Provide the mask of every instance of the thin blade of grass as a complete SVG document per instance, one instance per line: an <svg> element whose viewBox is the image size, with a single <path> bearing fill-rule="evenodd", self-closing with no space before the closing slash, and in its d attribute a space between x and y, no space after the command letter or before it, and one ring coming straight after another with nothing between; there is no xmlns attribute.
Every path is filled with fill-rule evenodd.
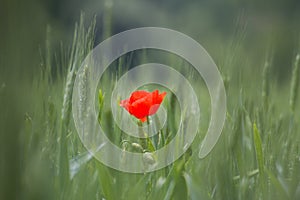
<svg viewBox="0 0 300 200"><path fill-rule="evenodd" d="M259 131L258 130L256 123L254 123L253 126L253 136L255 148L257 163L258 164L259 172L260 176L263 176L264 172L264 160L263 156L262 143Z"/></svg>

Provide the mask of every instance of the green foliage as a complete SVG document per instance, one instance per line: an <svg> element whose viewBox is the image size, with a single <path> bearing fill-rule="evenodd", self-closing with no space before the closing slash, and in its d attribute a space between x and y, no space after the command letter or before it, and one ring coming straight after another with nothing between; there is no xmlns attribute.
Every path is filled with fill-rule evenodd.
<svg viewBox="0 0 300 200"><path fill-rule="evenodd" d="M298 59L294 69L291 89L287 85L283 91L275 87L276 83L268 74L272 69L272 65L268 65L260 77L256 80L248 74L247 70L240 69L239 63L243 60L243 56L231 49L219 60L226 60L230 57L230 69L221 67L221 74L226 73L226 84L228 100L228 110L226 123L220 140L209 156L202 160L198 158L199 147L207 128L207 124L201 124L198 135L193 144L183 156L171 165L155 172L143 174L130 174L117 171L103 165L93 158L81 144L71 119L71 107L72 89L76 72L85 56L93 47L95 21L86 31L82 18L75 30L73 45L67 56L69 58L67 66L63 66L66 62L56 62L57 68L69 68L56 74L57 79L52 79L51 66L55 66L48 57L53 53L48 49L45 65L41 78L34 80L32 88L35 98L35 107L33 112L28 112L25 116L21 139L22 153L21 163L23 167L21 172L22 190L20 195L21 199L105 199L109 200L120 199L284 199L300 199L300 193L300 151L299 120L294 114L300 111L295 97L299 89L296 83L299 75ZM131 148L135 151L142 151L146 149L148 154L167 143L176 130L177 119L171 115L170 119L165 128L159 134L161 139L148 138L144 144L139 144L139 141L132 141L121 133L114 123L110 111L105 109L106 99L110 96L105 92L111 88L104 90L100 89L98 94L99 122L109 129L109 138L125 150ZM209 95L199 97L203 108L201 119L205 122L209 122ZM174 116L177 111L175 95L170 95L165 104L168 109L168 115L173 113L169 110L174 108ZM289 88L291 92L291 101L290 105L293 111L292 116L289 110L287 95ZM106 77L103 83L110 83L110 79ZM125 65L128 60L124 59L119 62ZM199 84L199 91L206 89ZM119 66L118 77L122 73ZM187 77L196 82L200 81ZM262 95L259 91L263 90Z"/></svg>

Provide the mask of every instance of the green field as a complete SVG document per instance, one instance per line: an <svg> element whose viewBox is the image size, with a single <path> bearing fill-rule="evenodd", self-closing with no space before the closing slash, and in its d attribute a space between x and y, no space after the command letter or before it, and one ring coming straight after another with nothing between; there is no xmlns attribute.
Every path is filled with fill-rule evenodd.
<svg viewBox="0 0 300 200"><path fill-rule="evenodd" d="M0 145L0 199L104 199L108 200L123 199L194 199L300 199L300 106L299 102L300 84L300 46L298 41L294 41L288 48L278 51L273 43L278 42L270 39L270 47L264 49L264 54L259 56L252 51L248 53L244 46L251 43L247 34L250 30L244 27L237 27L235 32L226 43L218 48L217 44L207 45L210 52L216 50L212 55L223 78L227 96L227 113L223 132L217 144L211 153L203 159L198 159L199 146L206 132L210 117L210 104L209 95L203 81L187 62L171 54L154 52L146 50L127 54L117 60L106 73L99 83L100 96L99 105L95 105L99 111L99 122L105 129L110 140L121 147L125 141L129 151L138 151L132 142L140 144L145 141L137 140L126 136L114 123L109 106L110 91L118 79L130 68L138 64L156 61L172 65L175 69L184 71L186 77L196 88L201 110L201 120L198 135L186 153L173 164L154 172L139 174L124 173L107 167L91 156L81 143L74 125L72 114L72 97L74 81L76 73L85 57L97 44L96 39L97 21L86 20L83 13L75 26L71 44L64 42L57 47L56 31L48 27L45 44L41 44L40 55L31 56L38 62L24 62L12 57L6 58L3 52L0 62L1 65L25 66L13 68L1 67L0 82L1 141ZM168 118L166 125L161 133L166 139L159 145L164 145L175 136L179 112L177 99L167 90L168 94L163 104L167 110ZM37 65L37 72L30 76L26 70L26 65ZM153 139L141 148L151 150L157 139ZM103 28L109 36L111 24L104 24ZM9 48L18 47L17 43L4 46ZM159 87L151 85L147 89ZM18 74L13 77L10 73ZM300 38L298 32L296 38Z"/></svg>

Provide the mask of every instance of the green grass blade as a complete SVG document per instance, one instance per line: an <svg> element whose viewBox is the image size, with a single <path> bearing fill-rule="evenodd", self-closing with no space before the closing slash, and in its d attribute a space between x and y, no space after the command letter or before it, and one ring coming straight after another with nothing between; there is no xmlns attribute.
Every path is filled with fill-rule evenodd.
<svg viewBox="0 0 300 200"><path fill-rule="evenodd" d="M263 154L262 143L259 131L258 130L256 123L254 123L253 126L253 136L255 148L257 162L259 170L259 173L262 177L264 173L264 161Z"/></svg>

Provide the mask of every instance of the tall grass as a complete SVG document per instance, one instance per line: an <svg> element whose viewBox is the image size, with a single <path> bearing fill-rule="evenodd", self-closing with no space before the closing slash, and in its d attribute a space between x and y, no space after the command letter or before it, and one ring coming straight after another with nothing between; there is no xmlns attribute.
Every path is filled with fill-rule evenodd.
<svg viewBox="0 0 300 200"><path fill-rule="evenodd" d="M22 190L20 195L22 199L104 199L110 200L119 199L284 199L300 199L300 162L299 107L296 96L299 91L299 55L296 56L293 68L290 91L290 98L285 95L278 95L279 91L268 86L275 83L269 74L273 71L271 63L266 60L266 64L258 81L253 81L250 90L246 87L251 78L241 72L235 73L240 58L237 51L230 49L222 59L226 60L227 56L234 59L230 59L230 70L226 72L226 85L228 100L227 120L220 140L209 156L202 160L198 159L199 144L205 132L205 126L200 127L200 133L196 138L190 149L178 160L164 169L144 174L132 174L120 172L105 166L90 155L82 145L77 135L71 116L71 105L72 90L77 71L86 55L93 48L94 38L95 20L87 29L82 16L79 24L75 28L72 47L68 50L62 50L62 59L54 63L52 58L54 54L51 50L51 41L47 41L46 55L41 70L41 77L34 80L32 86L35 98L35 110L26 114L22 137ZM111 118L111 113L103 110L103 104L109 97L103 88L99 93L99 120L112 130L111 134L117 134L117 130ZM122 72L122 66L128 66L131 59L119 60L118 77ZM175 97L170 97L166 103L170 110L176 103ZM176 124L174 118L172 124L162 134L168 134ZM110 85L110 78L103 78L103 86ZM207 122L210 114L203 112L202 119ZM203 97L205 102L209 103L208 97ZM121 139L112 137L118 143ZM243 76L238 79L232 76ZM275 97L282 101L274 101ZM257 93L262 94L252 96Z"/></svg>

